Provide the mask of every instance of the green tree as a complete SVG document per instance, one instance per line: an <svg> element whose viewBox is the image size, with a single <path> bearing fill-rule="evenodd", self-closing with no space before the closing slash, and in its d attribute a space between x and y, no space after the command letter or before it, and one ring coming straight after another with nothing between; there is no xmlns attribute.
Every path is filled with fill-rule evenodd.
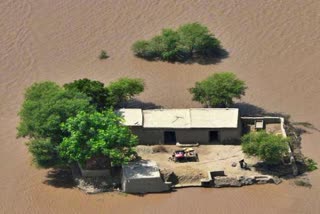
<svg viewBox="0 0 320 214"><path fill-rule="evenodd" d="M104 87L104 83L97 81L84 78L85 79L80 79L64 85L64 88L71 91L74 90L83 93L89 97L91 98L91 99L90 103L96 107L96 109L100 111L109 108L108 103L107 105L108 92L107 88Z"/></svg>
<svg viewBox="0 0 320 214"><path fill-rule="evenodd" d="M207 53L208 51L213 50L220 47L220 41L215 38L214 35L210 34L210 33L207 27L202 25L198 23L189 23L191 24L186 24L179 27L177 31L179 36L179 43L181 48L188 54L192 57L194 53L202 54L203 55Z"/></svg>
<svg viewBox="0 0 320 214"><path fill-rule="evenodd" d="M178 30L168 29L163 29L161 34L154 37L150 41L142 40L138 41L133 44L132 49L135 55L141 57L149 59L159 59L167 61L181 61L189 59L193 57L195 52L197 55L197 57L204 57L213 51L221 50L220 41L214 37L214 35L209 32L208 28L198 23L189 23L191 24L186 24L179 27Z"/></svg>
<svg viewBox="0 0 320 214"><path fill-rule="evenodd" d="M119 106L125 102L133 98L134 96L139 94L144 91L144 87L145 85L143 80L142 79L132 78L134 79L128 78L121 78L114 82L111 82L109 86L108 87L109 92L108 103L112 106L118 107Z"/></svg>
<svg viewBox="0 0 320 214"><path fill-rule="evenodd" d="M134 152L134 147L137 143L137 138L130 131L128 127L121 125L122 118L116 114L111 110L91 113L81 112L75 117L68 119L66 123L62 125L63 130L69 133L69 136L64 138L59 147L59 154L69 162L78 162L83 165L89 160L95 157L105 156L110 159L113 165L118 165L130 161L130 157Z"/></svg>
<svg viewBox="0 0 320 214"><path fill-rule="evenodd" d="M150 42L148 41L142 40L138 40L140 41L136 41L133 45L132 48L131 48L135 55L140 57L147 58L154 58L156 55L155 50L154 52L150 46Z"/></svg>
<svg viewBox="0 0 320 214"><path fill-rule="evenodd" d="M39 167L44 168L48 168L54 166L61 165L59 164L63 165L63 162L60 160L59 155L57 149L59 144L51 141L49 138L35 138L37 139L32 139L28 144L27 142L29 152L32 154L33 158L33 162Z"/></svg>
<svg viewBox="0 0 320 214"><path fill-rule="evenodd" d="M159 56L162 60L173 61L175 60L180 56L178 55L179 51L178 44L179 40L179 36L177 32L171 29L162 29L162 34L151 39L150 44L150 48L154 53L154 55Z"/></svg>
<svg viewBox="0 0 320 214"><path fill-rule="evenodd" d="M246 87L244 81L238 79L234 73L228 72L224 72L222 73L217 73L210 76L206 79L200 82L196 82L195 87L188 89L193 96L193 100L201 103L210 107L214 107L222 105L228 107L233 103L233 99L236 98L240 99L242 95L246 95L245 94Z"/></svg>
<svg viewBox="0 0 320 214"><path fill-rule="evenodd" d="M242 144L241 144L243 152L248 155L252 156L256 156L258 157L267 163L271 164L275 164L279 163L282 159L288 152L288 143L289 139L285 138L280 135L270 134L272 133L267 133L264 131L260 131L258 132L251 132L243 136L241 139Z"/></svg>
<svg viewBox="0 0 320 214"><path fill-rule="evenodd" d="M93 110L89 102L90 99L84 94L74 91L69 91L65 90L53 82L44 82L40 83L36 83L26 90L25 97L22 107L19 113L20 118L20 122L17 128L18 132L18 137L27 137L31 140L28 144L30 152L32 153L35 161L40 167L48 167L51 165L57 164L60 160L56 159L57 155L55 148L58 146L65 134L60 128L60 124L66 121L70 117L75 116L80 111L89 111Z"/></svg>

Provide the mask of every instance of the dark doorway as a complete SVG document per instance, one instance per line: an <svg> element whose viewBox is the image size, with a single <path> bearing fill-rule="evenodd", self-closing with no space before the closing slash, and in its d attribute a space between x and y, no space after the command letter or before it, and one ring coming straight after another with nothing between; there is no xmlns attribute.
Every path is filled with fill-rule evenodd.
<svg viewBox="0 0 320 214"><path fill-rule="evenodd" d="M173 131L165 131L164 134L164 140L165 144L176 144L176 133Z"/></svg>
<svg viewBox="0 0 320 214"><path fill-rule="evenodd" d="M215 142L219 141L219 135L218 131L210 131L209 134L209 138L210 142Z"/></svg>

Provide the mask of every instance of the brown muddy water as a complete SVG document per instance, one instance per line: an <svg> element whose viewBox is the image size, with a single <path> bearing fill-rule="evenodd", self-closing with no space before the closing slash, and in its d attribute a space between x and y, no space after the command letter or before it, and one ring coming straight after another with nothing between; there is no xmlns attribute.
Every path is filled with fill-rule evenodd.
<svg viewBox="0 0 320 214"><path fill-rule="evenodd" d="M32 166L23 139L16 139L17 113L22 102L24 89L36 81L50 80L62 83L85 77L99 80L106 83L123 76L144 78L148 87L139 99L167 107L194 107L199 105L191 101L187 88L210 74L220 71L232 71L247 82L249 88L243 101L252 103L269 111L285 112L291 115L294 121L308 121L320 130L320 0L263 0L172 1L130 0L126 1L48 0L37 1L25 0L1 0L0 5L0 73L0 109L1 113L0 152L0 213L176 213L180 212L189 213L320 213L320 171L315 171L309 175L313 185L312 189L294 186L290 180L280 185L253 186L233 189L183 189L170 194L151 194L144 197L114 194L86 195L78 190L59 185L53 185L45 170L39 170ZM215 33L229 53L229 57L216 64L173 64L161 62L148 62L134 57L130 50L131 43L139 39L148 39L165 27L176 27L184 23L197 21L205 24ZM320 163L320 131L310 130L309 134L303 134L303 152ZM101 49L106 49L111 58L103 61L97 60Z"/></svg>

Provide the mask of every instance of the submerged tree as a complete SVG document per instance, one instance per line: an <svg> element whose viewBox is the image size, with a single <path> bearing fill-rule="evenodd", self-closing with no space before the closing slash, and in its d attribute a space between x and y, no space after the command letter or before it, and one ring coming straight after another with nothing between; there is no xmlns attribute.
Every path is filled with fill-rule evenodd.
<svg viewBox="0 0 320 214"><path fill-rule="evenodd" d="M193 96L193 100L205 105L209 107L213 107L222 106L226 107L230 106L233 102L234 98L240 99L242 95L245 95L246 86L244 81L238 79L234 73L228 72L221 73L217 73L210 76L206 79L200 82L196 82L195 87L188 89Z"/></svg>
<svg viewBox="0 0 320 214"><path fill-rule="evenodd" d="M241 139L242 144L241 144L243 152L248 155L252 156L256 156L263 160L264 161L269 164L275 164L279 163L282 159L288 152L288 143L289 139L285 138L280 135L270 134L272 133L267 133L264 131L261 131L257 132L251 132L248 134L244 135Z"/></svg>
<svg viewBox="0 0 320 214"><path fill-rule="evenodd" d="M162 29L162 34L151 39L150 44L150 48L152 51L154 56L160 57L162 59L168 61L173 61L177 60L179 56L178 55L180 50L178 46L179 40L179 36L177 32L171 29Z"/></svg>
<svg viewBox="0 0 320 214"><path fill-rule="evenodd" d="M204 55L209 54L210 51L214 51L220 47L220 41L214 37L214 35L210 33L207 27L202 25L198 23L189 23L191 24L186 24L179 27L177 31L179 36L179 45L181 49L182 50L191 57L192 57L194 53L201 54L199 55Z"/></svg>
<svg viewBox="0 0 320 214"><path fill-rule="evenodd" d="M109 58L109 57L106 51L104 50L102 50L99 56L99 59L102 60Z"/></svg>
<svg viewBox="0 0 320 214"><path fill-rule="evenodd" d="M73 117L80 111L92 111L93 109L89 102L90 99L84 94L74 91L65 90L53 82L34 83L30 88L27 89L22 107L19 113L20 121L18 128L18 137L27 137L31 140L28 144L30 152L32 153L35 162L41 167L49 167L59 163L58 155L56 151L56 148L60 143L65 134L60 128L60 124L66 121L69 117Z"/></svg>
<svg viewBox="0 0 320 214"><path fill-rule="evenodd" d="M69 136L64 138L63 141L59 147L59 152L61 156L69 162L78 162L83 165L85 165L87 161L93 158L103 156L110 160L113 165L120 165L131 160L131 155L135 152L133 147L137 145L137 138L130 132L129 128L121 124L122 118L116 114L111 110L107 110L109 111L89 113L81 112L76 116L67 120L67 122L62 125L63 130L69 133Z"/></svg>
<svg viewBox="0 0 320 214"><path fill-rule="evenodd" d="M121 78L113 83L112 81L108 87L109 92L108 103L112 106L117 107L131 99L136 95L138 95L142 92L144 91L144 87L145 85L143 80L142 79L128 78Z"/></svg>
<svg viewBox="0 0 320 214"><path fill-rule="evenodd" d="M163 29L160 35L154 37L148 41L144 40L140 40L134 43L132 47L133 52L136 56L141 57L148 59L158 59L168 61L184 61L194 57L194 53L199 57L206 57L214 52L218 52L221 50L220 41L214 37L214 35L210 33L207 27L202 25L198 23L191 23L180 26L178 30L168 29Z"/></svg>
<svg viewBox="0 0 320 214"><path fill-rule="evenodd" d="M131 48L135 55L144 58L151 59L155 57L156 57L156 53L152 49L150 46L150 42L148 41L143 40L139 40L133 44L132 48Z"/></svg>

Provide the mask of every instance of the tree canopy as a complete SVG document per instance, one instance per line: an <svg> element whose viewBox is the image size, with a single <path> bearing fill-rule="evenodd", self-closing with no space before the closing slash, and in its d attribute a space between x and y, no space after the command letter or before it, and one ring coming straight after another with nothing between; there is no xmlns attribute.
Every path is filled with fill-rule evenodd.
<svg viewBox="0 0 320 214"><path fill-rule="evenodd" d="M241 144L243 152L251 156L256 156L258 157L267 163L271 164L275 164L279 163L282 159L288 152L288 143L289 139L285 138L280 135L270 134L272 133L267 133L264 131L261 131L257 132L251 132L243 136L241 139L242 144Z"/></svg>
<svg viewBox="0 0 320 214"><path fill-rule="evenodd" d="M134 43L132 47L133 52L136 56L149 59L158 59L168 61L184 61L194 57L195 55L198 57L206 57L210 54L217 51L221 49L220 41L214 37L214 35L210 33L207 27L202 25L198 23L190 23L180 26L177 30L169 29L163 29L160 35L155 36L150 41L144 40L140 40Z"/></svg>
<svg viewBox="0 0 320 214"><path fill-rule="evenodd" d="M94 157L100 156L102 155L108 157L114 165L119 165L127 162L130 160L130 156L135 152L133 148L137 143L137 138L130 131L128 127L121 125L122 118L114 113L112 110L101 112L95 112L91 113L81 112L76 116L68 119L66 123L62 124L63 130L69 133L69 136L64 138L59 147L59 154L69 162L78 162L83 164L88 160Z"/></svg>
<svg viewBox="0 0 320 214"><path fill-rule="evenodd" d="M96 107L99 111L106 109L110 107L107 102L108 94L108 90L104 85L104 83L97 81L84 78L85 79L80 79L64 85L64 88L68 90L75 90L84 94L91 98L90 103Z"/></svg>
<svg viewBox="0 0 320 214"><path fill-rule="evenodd" d="M210 76L206 79L200 82L196 82L195 87L188 89L193 96L193 100L205 105L209 107L214 107L221 106L228 107L233 103L233 99L236 98L240 99L242 95L245 95L246 86L244 81L238 79L234 73L228 72L221 73L216 73Z"/></svg>
<svg viewBox="0 0 320 214"><path fill-rule="evenodd" d="M142 79L128 78L121 78L114 82L111 82L108 87L109 93L108 102L111 106L115 106L116 107L133 98L133 96L138 95L142 92L144 91L144 87L145 85L143 80Z"/></svg>
<svg viewBox="0 0 320 214"><path fill-rule="evenodd" d="M205 55L207 51L211 51L215 49L220 47L220 41L218 40L209 32L208 28L198 23L189 23L191 24L186 24L179 27L177 31L179 36L179 45L181 49L191 57L192 57L194 53L197 53L201 55Z"/></svg>
<svg viewBox="0 0 320 214"><path fill-rule="evenodd" d="M60 124L66 121L70 117L75 116L80 111L92 111L93 109L89 102L90 99L84 94L74 91L69 91L65 90L53 82L43 82L41 83L36 83L26 90L25 97L22 107L19 113L20 121L18 128L18 137L29 137L30 141L28 144L29 146L29 151L33 154L34 160L40 167L48 167L59 162L58 156L56 152L56 148L62 140L65 134L60 128Z"/></svg>
<svg viewBox="0 0 320 214"><path fill-rule="evenodd" d="M59 141L62 137L62 133L60 128L60 124L66 121L68 117L74 116L80 111L88 111L93 110L90 105L89 101L90 99L84 94L74 91L69 91L65 90L53 82L34 83L30 88L27 89L22 107L19 113L20 119L20 123L18 127L18 136L23 137L27 136L31 138L41 137L42 138L51 138L52 140Z"/></svg>
<svg viewBox="0 0 320 214"><path fill-rule="evenodd" d="M62 129L60 124L65 124L69 118L74 118L79 112L86 113L93 113L102 112L106 109L117 107L130 99L135 95L141 93L144 89L144 85L143 80L139 79L122 78L112 83L106 88L102 82L86 79L82 79L66 84L62 87L53 82L47 82L35 83L26 90L24 102L19 113L20 118L20 122L17 128L18 132L18 137L27 137L31 140L27 144L30 152L33 156L34 162L40 167L46 168L61 165L67 165L69 160L63 159L59 152L60 145L64 138L70 135L67 129ZM115 124L116 118L111 118L110 113L106 115L111 120L110 124ZM118 161L115 156L112 156L115 162ZM124 133L119 127L119 134ZM127 151L120 151L127 155ZM120 159L120 154L114 153L113 155L118 155ZM108 129L111 135L112 129Z"/></svg>

